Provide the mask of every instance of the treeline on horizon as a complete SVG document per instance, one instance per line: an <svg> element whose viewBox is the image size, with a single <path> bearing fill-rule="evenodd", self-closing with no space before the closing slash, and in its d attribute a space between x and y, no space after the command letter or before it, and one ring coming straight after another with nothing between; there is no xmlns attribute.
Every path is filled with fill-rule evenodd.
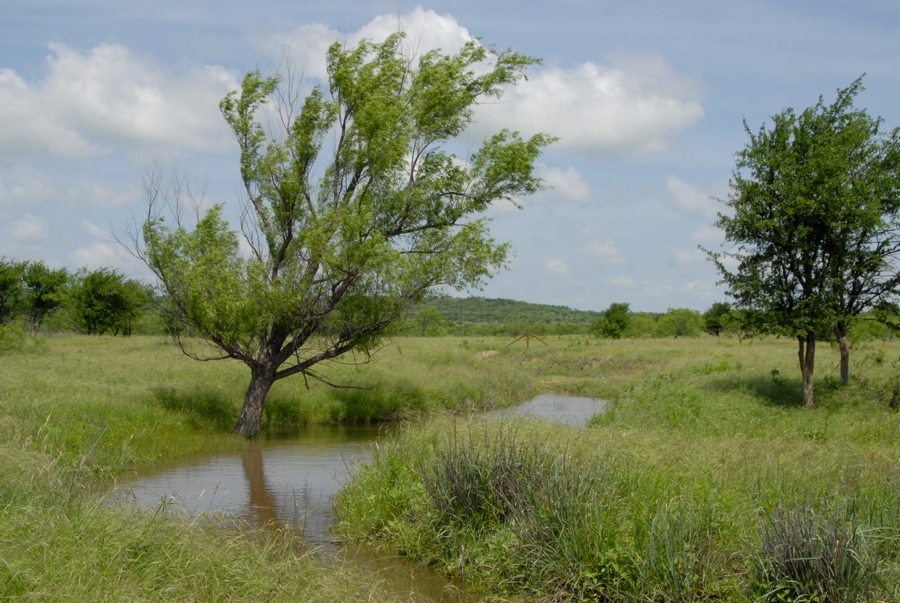
<svg viewBox="0 0 900 603"><path fill-rule="evenodd" d="M704 312L686 308L671 308L663 313L632 311L629 303L620 302L611 304L605 311L582 311L563 306L540 304L514 300L473 297L464 298L443 295L429 297L408 312L405 323L400 328L404 334L414 336L497 336L520 337L527 334L538 336L553 335L590 335L611 339L697 337L703 334L743 338L751 335L744 328L740 311L723 302L716 302ZM894 339L897 335L896 317L892 313L874 310L862 314L851 330L851 337L857 340ZM831 333L822 333L821 340L833 339Z"/></svg>
<svg viewBox="0 0 900 603"><path fill-rule="evenodd" d="M520 336L583 335L614 339L697 337L704 334L745 337L739 313L726 303L717 302L704 312L686 308L673 308L664 313L632 311L628 302L613 303L603 312L578 310L564 306L533 303L509 299L434 295L411 307L393 331L394 335L431 337L452 336ZM0 259L0 349L14 347L22 343L26 334L66 332L101 335L167 335L170 331L164 313L165 299L150 286L110 268L68 270L64 268L52 269L42 262ZM896 336L895 317L874 311L863 314L850 333L857 340L892 339Z"/></svg>

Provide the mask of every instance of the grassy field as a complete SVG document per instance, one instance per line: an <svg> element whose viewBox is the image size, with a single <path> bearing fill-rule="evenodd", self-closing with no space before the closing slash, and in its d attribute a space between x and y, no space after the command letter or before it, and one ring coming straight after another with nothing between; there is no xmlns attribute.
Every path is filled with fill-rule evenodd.
<svg viewBox="0 0 900 603"><path fill-rule="evenodd" d="M241 449L247 442L231 433L249 376L242 365L231 363L201 363L188 359L160 337L117 338L64 335L28 342L24 349L0 354L0 600L130 601L169 600L192 601L387 601L373 578L347 567L334 569L303 550L301 536L288 529L259 532L234 530L205 517L188 518L140 508L114 507L104 502L104 494L129 470L216 451ZM495 373L456 342L450 351L429 342L426 355L401 343L387 347L370 366L335 365L329 375L342 382L372 388L368 390L335 390L314 382L308 391L302 380L280 382L272 391L265 424L271 430L292 429L311 422L351 421L416 416L447 405L469 408L511 402L532 391L528 373L514 366Z"/></svg>
<svg viewBox="0 0 900 603"><path fill-rule="evenodd" d="M549 345L482 338L399 339L383 348L368 365L337 364L326 373L332 380L368 389L336 389L297 378L276 384L266 408L266 429L294 429L310 423L421 417L380 453L338 502L343 533L410 556L502 596L662 601L730 600L816 601L851 600L849 590L819 595L804 584L830 572L860 592L861 600L897 600L900 505L897 488L898 438L900 344L868 343L853 349L854 380L846 389L837 385L837 352L820 345L816 411L802 409L794 342L776 339L742 343L729 339L607 341L575 336L545 339ZM0 599L147 601L156 600L388 601L373 578L352 567L335 568L308 553L293 530L240 531L203 517L187 518L152 510L108 505L103 494L130 469L247 445L231 433L249 376L241 364L192 362L158 337L117 338L64 335L29 342L23 350L0 354ZM588 428L468 420L476 411L523 401L541 390L613 399L613 410ZM800 547L798 554L778 557L788 544ZM813 559L803 567L790 568L792 558Z"/></svg>
<svg viewBox="0 0 900 603"><path fill-rule="evenodd" d="M502 351L495 362L528 366L538 388L609 397L613 409L583 429L522 420L505 422L440 417L413 429L385 448L338 500L342 532L410 556L489 591L522 594L544 600L651 601L900 601L900 416L897 412L900 346L871 342L853 349L854 378L847 388L837 382L837 352L820 345L817 410L803 409L794 342L774 339L742 343L708 337L694 340L636 341L556 340L548 347Z"/></svg>

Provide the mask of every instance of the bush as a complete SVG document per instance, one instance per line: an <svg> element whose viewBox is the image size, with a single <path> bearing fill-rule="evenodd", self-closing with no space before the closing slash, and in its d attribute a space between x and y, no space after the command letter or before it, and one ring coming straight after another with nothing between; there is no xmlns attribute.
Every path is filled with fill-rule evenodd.
<svg viewBox="0 0 900 603"><path fill-rule="evenodd" d="M25 334L22 325L17 323L13 323L8 325L0 325L0 353L20 351L25 347Z"/></svg>

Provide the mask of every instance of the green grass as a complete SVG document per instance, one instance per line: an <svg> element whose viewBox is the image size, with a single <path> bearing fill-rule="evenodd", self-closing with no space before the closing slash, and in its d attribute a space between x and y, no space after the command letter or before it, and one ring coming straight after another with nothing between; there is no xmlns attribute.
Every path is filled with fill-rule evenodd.
<svg viewBox="0 0 900 603"><path fill-rule="evenodd" d="M847 388L837 384L837 353L820 345L816 410L803 409L793 341L773 339L741 343L708 337L696 340L599 342L560 338L547 347L503 351L496 361L528 365L540 388L610 397L613 408L587 428L570 428L523 420L508 422L438 418L406 433L380 453L339 498L340 529L347 534L411 556L490 591L522 593L549 600L696 601L900 601L900 495L896 462L900 455L900 415L893 410L900 345L870 343L854 349L855 376Z"/></svg>
<svg viewBox="0 0 900 603"><path fill-rule="evenodd" d="M868 343L854 348L851 386L837 384L837 351L819 345L816 410L802 409L795 343L776 339L740 343L732 339L602 341L579 335L512 344L505 338L409 338L390 343L364 367L345 362L327 367L330 380L362 389L336 389L295 378L275 384L265 410L265 429L278 432L317 423L412 419L339 499L342 533L410 557L499 595L553 600L694 601L900 600L900 494L896 462L900 458L899 343ZM125 470L246 446L232 431L248 379L247 369L236 363L199 363L186 358L162 339L67 336L20 340L0 352L0 599L83 600L250 600L381 601L390 599L361 567L332 565L310 555L292 529L239 530L202 517L188 518L109 502L103 497ZM611 411L579 429L530 421L469 421L478 410L511 405L544 390L611 399Z"/></svg>
<svg viewBox="0 0 900 603"><path fill-rule="evenodd" d="M353 566L334 567L303 548L301 536L291 530L246 531L201 517L190 518L113 504L103 496L125 471L217 451L241 449L247 442L231 433L248 379L246 368L233 362L201 363L188 359L159 337L112 338L63 335L37 340L26 339L0 352L0 600L169 601L389 601L374 577ZM295 379L275 384L266 411L266 428L284 431L312 423L376 420L416 416L443 407L466 409L510 403L528 395L531 385L527 372L512 366L495 371L458 342L447 349L442 342L425 341L409 352L402 341L383 350L367 368L338 363L328 374L333 380L368 389L336 389Z"/></svg>

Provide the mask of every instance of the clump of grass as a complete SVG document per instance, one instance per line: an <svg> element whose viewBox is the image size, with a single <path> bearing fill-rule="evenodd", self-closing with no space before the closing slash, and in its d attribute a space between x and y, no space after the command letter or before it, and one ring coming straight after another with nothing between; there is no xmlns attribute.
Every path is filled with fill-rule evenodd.
<svg viewBox="0 0 900 603"><path fill-rule="evenodd" d="M558 439L551 445L547 433L527 423L509 426L485 422L466 423L462 434L442 420L435 429L409 435L378 452L372 464L342 493L337 502L342 531L356 537L374 538L484 589L527 593L560 601L609 600L645 592L652 600L695 601L708 585L704 564L709 564L713 523L702 512L679 502L662 506L655 516L646 517L642 501L646 495L663 496L661 492L639 491L640 487L654 487L638 479L622 461L607 455L586 454Z"/></svg>
<svg viewBox="0 0 900 603"><path fill-rule="evenodd" d="M710 569L719 566L714 559L714 536L716 528L715 506L701 505L690 499L677 498L660 504L655 513L638 524L637 550L643 554L637 561L642 591L647 600L686 603L700 600L710 580Z"/></svg>
<svg viewBox="0 0 900 603"><path fill-rule="evenodd" d="M760 525L760 547L753 559L757 585L765 600L773 602L819 602L852 603L869 600L876 585L878 563L874 547L868 542L864 533L845 512L838 510L823 515L808 505L793 504L776 507Z"/></svg>
<svg viewBox="0 0 900 603"><path fill-rule="evenodd" d="M521 516L526 509L528 492L537 476L542 474L547 462L546 454L534 446L522 447L515 442L515 433L502 433L492 442L487 442L485 447L473 447L459 443L442 448L434 458L422 463L420 474L424 487L440 517L440 521L448 523L460 522L467 523L474 521L487 525L507 521L515 514Z"/></svg>

